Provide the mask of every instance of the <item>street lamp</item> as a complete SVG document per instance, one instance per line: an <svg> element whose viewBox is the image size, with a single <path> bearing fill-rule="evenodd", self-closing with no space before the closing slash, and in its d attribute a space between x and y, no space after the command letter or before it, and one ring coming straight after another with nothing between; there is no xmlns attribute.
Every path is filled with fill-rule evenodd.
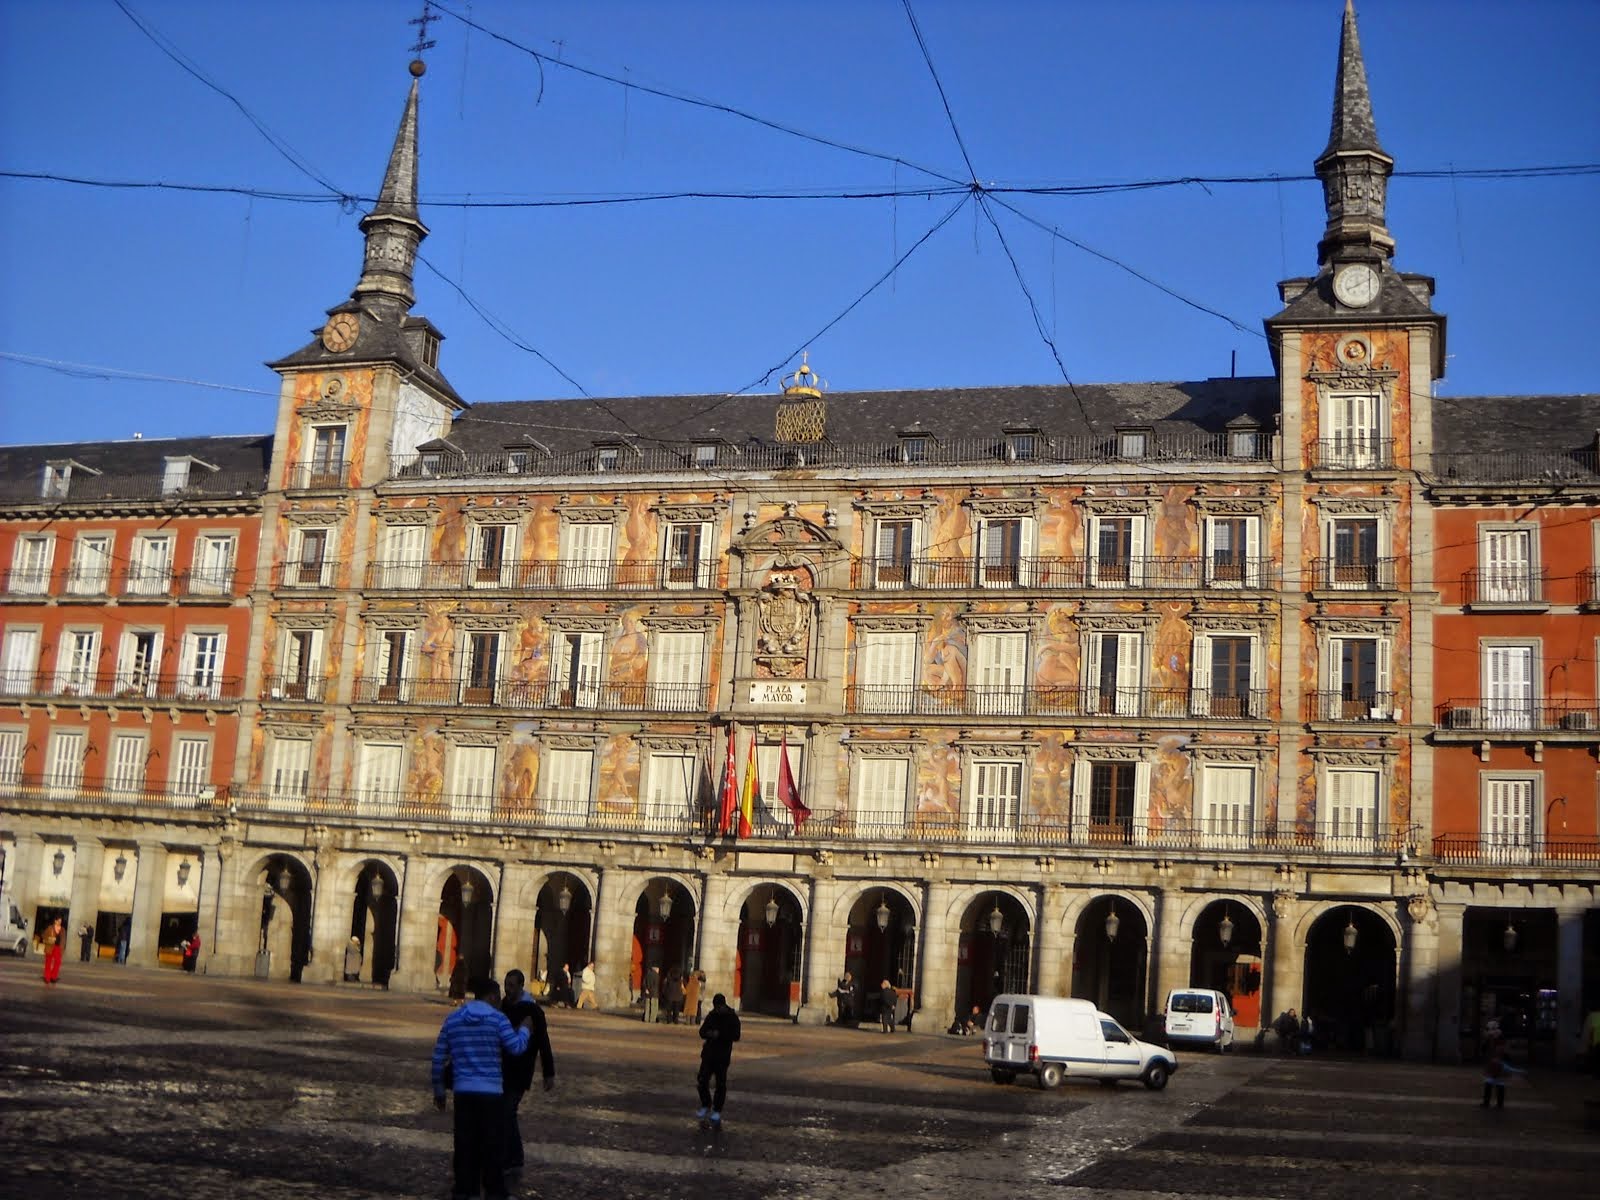
<svg viewBox="0 0 1600 1200"><path fill-rule="evenodd" d="M764 908L766 923L769 928L774 926L779 914L779 906L776 900L775 889L769 894L769 898Z"/></svg>
<svg viewBox="0 0 1600 1200"><path fill-rule="evenodd" d="M1218 933L1221 944L1225 949L1230 945L1234 929L1229 910L1225 907L1224 917L1219 925Z"/></svg>
<svg viewBox="0 0 1600 1200"><path fill-rule="evenodd" d="M1105 931L1108 941L1115 943L1120 926L1120 918L1117 912L1113 901L1105 923Z"/></svg>
<svg viewBox="0 0 1600 1200"><path fill-rule="evenodd" d="M293 881L290 871L285 867L280 872L277 878L277 882L279 891L286 894L289 890Z"/></svg>
<svg viewBox="0 0 1600 1200"><path fill-rule="evenodd" d="M460 897L462 905L466 906L472 903L476 890L474 885L469 878L462 878L460 885Z"/></svg>
<svg viewBox="0 0 1600 1200"><path fill-rule="evenodd" d="M180 863L177 869L176 877L178 885L180 889L186 887L192 871L192 865L187 859L183 859Z"/></svg>
<svg viewBox="0 0 1600 1200"><path fill-rule="evenodd" d="M119 883L123 880L128 866L128 861L124 853L119 853L113 864L113 872L115 881Z"/></svg>
<svg viewBox="0 0 1600 1200"><path fill-rule="evenodd" d="M63 871L66 859L64 851L58 849L54 855L52 861L55 875L60 875Z"/></svg>
<svg viewBox="0 0 1600 1200"><path fill-rule="evenodd" d="M563 918L570 912L573 896L572 890L567 883L563 882L556 898L558 911Z"/></svg>
<svg viewBox="0 0 1600 1200"><path fill-rule="evenodd" d="M1518 943L1519 935L1518 930L1509 919L1502 936L1502 942L1504 949L1508 954L1515 952Z"/></svg>
<svg viewBox="0 0 1600 1200"><path fill-rule="evenodd" d="M880 902L875 911L875 920L880 933L886 932L890 921L891 913L885 897L881 895Z"/></svg>
<svg viewBox="0 0 1600 1200"><path fill-rule="evenodd" d="M991 934L996 937L1000 936L1004 927L1004 917L997 899L988 918L988 924Z"/></svg>
<svg viewBox="0 0 1600 1200"><path fill-rule="evenodd" d="M1352 953L1357 943L1359 933L1351 912L1342 936L1343 945L1347 954Z"/></svg>
<svg viewBox="0 0 1600 1200"><path fill-rule="evenodd" d="M673 900L669 891L664 890L659 899L658 904L658 910L660 918L663 922L667 921L670 917L673 905Z"/></svg>
<svg viewBox="0 0 1600 1200"><path fill-rule="evenodd" d="M383 899L385 891L385 880L375 868L369 879L369 897L374 901Z"/></svg>

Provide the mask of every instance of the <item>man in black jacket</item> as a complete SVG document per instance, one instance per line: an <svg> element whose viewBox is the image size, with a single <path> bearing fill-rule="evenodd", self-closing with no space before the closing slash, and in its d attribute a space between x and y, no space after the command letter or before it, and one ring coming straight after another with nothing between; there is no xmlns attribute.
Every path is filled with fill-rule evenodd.
<svg viewBox="0 0 1600 1200"><path fill-rule="evenodd" d="M535 1056L539 1059L542 1069L544 1090L548 1092L554 1089L555 1069L545 1016L538 1002L525 991L525 976L519 969L506 974L502 1011L515 1028L526 1018L531 1022L527 1051L517 1056L502 1055L505 1147L504 1162L506 1170L520 1170L524 1164L524 1147L518 1119L518 1109L523 1096L531 1089Z"/></svg>
<svg viewBox="0 0 1600 1200"><path fill-rule="evenodd" d="M720 1126L727 1087L727 1075L734 1043L741 1039L741 1025L737 1013L726 1004L724 994L714 995L712 1009L700 1026L699 1033L704 1042L697 1082L700 1107L696 1115L703 1120L708 1115L713 1126ZM708 1085L715 1079L714 1095Z"/></svg>

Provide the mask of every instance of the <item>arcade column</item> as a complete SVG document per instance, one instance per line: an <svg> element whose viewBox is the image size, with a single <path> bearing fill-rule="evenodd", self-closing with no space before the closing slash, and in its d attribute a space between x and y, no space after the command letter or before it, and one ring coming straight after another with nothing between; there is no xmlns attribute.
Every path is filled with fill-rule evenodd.
<svg viewBox="0 0 1600 1200"><path fill-rule="evenodd" d="M1189 985L1194 949L1193 942L1182 937L1180 904L1183 894L1174 888L1161 888L1157 895L1155 912L1156 928L1153 939L1154 969L1152 976L1155 987L1147 1009L1152 1013L1158 1013L1170 992Z"/></svg>
<svg viewBox="0 0 1600 1200"><path fill-rule="evenodd" d="M1406 933L1405 956L1405 1006L1402 1054L1406 1059L1427 1060L1435 1053L1435 1030L1432 1024L1439 1008L1434 990L1439 986L1439 925L1433 905L1426 894L1416 894L1407 899L1405 909L1409 922Z"/></svg>
<svg viewBox="0 0 1600 1200"><path fill-rule="evenodd" d="M924 906L921 996L919 1002L919 1013L923 1022L922 1028L944 1030L955 1016L958 936L952 936L948 919L953 893L950 883L940 880L926 884Z"/></svg>
<svg viewBox="0 0 1600 1200"><path fill-rule="evenodd" d="M1278 891L1273 894L1271 901L1272 916L1270 973L1271 991L1262 1014L1263 1025L1269 1024L1276 1015L1292 1007L1299 1011L1303 1006L1303 988L1304 966L1300 949L1294 944L1293 929L1300 912L1300 903L1291 891Z"/></svg>
<svg viewBox="0 0 1600 1200"><path fill-rule="evenodd" d="M841 890L839 883L831 877L811 879L805 933L806 953L804 963L805 993L798 1020L806 1024L823 1024L830 1008L827 1000L843 970L842 954L845 930L833 924L832 915L838 906Z"/></svg>
<svg viewBox="0 0 1600 1200"><path fill-rule="evenodd" d="M545 870L525 863L511 862L502 869L496 908L496 934L494 950L495 974L501 981L511 969L520 970L529 981L536 978L533 969L533 946L537 916L538 885ZM601 974L603 981L607 974L601 962Z"/></svg>
<svg viewBox="0 0 1600 1200"><path fill-rule="evenodd" d="M69 921L66 930L68 941L66 957L68 961L78 961L80 946L78 930L85 921L93 928L97 921L105 852L103 844L97 840L80 839L75 846L75 865L70 904Z"/></svg>
<svg viewBox="0 0 1600 1200"><path fill-rule="evenodd" d="M1558 926L1557 996L1557 1020L1555 1050L1557 1064L1570 1066L1577 1060L1579 1049L1578 1037L1586 1014L1583 1008L1583 963L1585 908L1569 904L1556 907Z"/></svg>
<svg viewBox="0 0 1600 1200"><path fill-rule="evenodd" d="M158 842L142 840L138 844L134 908L131 919L128 964L138 966L158 966L159 939L165 886L165 875L168 855L165 846Z"/></svg>
<svg viewBox="0 0 1600 1200"><path fill-rule="evenodd" d="M1436 1014L1433 1054L1435 1061L1454 1064L1461 1061L1462 956L1466 905L1459 903L1435 903L1436 922L1435 945L1436 980L1435 989Z"/></svg>
<svg viewBox="0 0 1600 1200"><path fill-rule="evenodd" d="M1037 987L1040 994L1048 996L1065 996L1071 984L1070 958L1075 937L1064 929L1067 906L1067 893L1061 885L1049 883L1044 885L1040 908L1037 965Z"/></svg>

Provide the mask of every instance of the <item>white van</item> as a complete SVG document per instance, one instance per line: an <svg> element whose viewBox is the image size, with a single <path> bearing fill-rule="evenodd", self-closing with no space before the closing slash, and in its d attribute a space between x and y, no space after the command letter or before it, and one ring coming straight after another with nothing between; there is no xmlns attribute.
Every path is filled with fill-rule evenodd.
<svg viewBox="0 0 1600 1200"><path fill-rule="evenodd" d="M1090 1001L1023 994L1002 994L991 1003L983 1047L984 1057L995 1083L1010 1084L1021 1073L1037 1074L1041 1087L1054 1090L1067 1076L1093 1078L1112 1085L1119 1079L1139 1079L1148 1089L1161 1090L1179 1064L1171 1050L1147 1044L1131 1036L1110 1016L1096 1009Z"/></svg>
<svg viewBox="0 0 1600 1200"><path fill-rule="evenodd" d="M1218 1053L1232 1049L1234 1040L1235 1024L1230 1003L1224 993L1209 989L1184 988L1171 990L1165 1004L1164 1032L1168 1044L1186 1044L1206 1045Z"/></svg>
<svg viewBox="0 0 1600 1200"><path fill-rule="evenodd" d="M9 893L0 893L0 951L7 952L22 956L27 955L30 941L27 921L11 898Z"/></svg>

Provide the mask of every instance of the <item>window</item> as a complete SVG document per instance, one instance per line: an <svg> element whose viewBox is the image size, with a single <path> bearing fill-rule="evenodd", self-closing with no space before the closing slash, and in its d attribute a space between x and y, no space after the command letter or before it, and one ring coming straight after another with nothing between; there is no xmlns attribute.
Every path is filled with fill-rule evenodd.
<svg viewBox="0 0 1600 1200"><path fill-rule="evenodd" d="M197 537L189 590L194 595L227 595L232 589L236 539L233 534L203 534Z"/></svg>
<svg viewBox="0 0 1600 1200"><path fill-rule="evenodd" d="M650 687L649 708L665 711L694 711L704 707L705 696L703 663L705 635L698 631L681 632L656 632L652 634L649 651Z"/></svg>
<svg viewBox="0 0 1600 1200"><path fill-rule="evenodd" d="M269 772L269 800L278 804L301 802L307 797L311 756L311 741L306 739L273 738Z"/></svg>
<svg viewBox="0 0 1600 1200"><path fill-rule="evenodd" d="M451 816L456 818L481 819L488 817L493 809L495 792L496 748L492 746L471 746L459 745L452 748Z"/></svg>
<svg viewBox="0 0 1600 1200"><path fill-rule="evenodd" d="M716 466L718 455L718 447L714 444L699 444L694 447L694 463L696 467L704 469Z"/></svg>
<svg viewBox="0 0 1600 1200"><path fill-rule="evenodd" d="M147 743L145 735L138 733L119 733L112 736L106 780L106 786L112 793L131 798L144 790L147 758Z"/></svg>
<svg viewBox="0 0 1600 1200"><path fill-rule="evenodd" d="M1025 704L1027 637L1026 632L978 632L971 636L972 653L969 674L969 686L972 697L972 711L987 714L1021 714Z"/></svg>
<svg viewBox="0 0 1600 1200"><path fill-rule="evenodd" d="M111 534L81 534L74 540L71 563L66 584L66 592L77 595L104 595L108 589L113 538Z"/></svg>
<svg viewBox="0 0 1600 1200"><path fill-rule="evenodd" d="M921 463L927 461L930 453L931 436L923 434L901 434L900 438L901 456L903 463Z"/></svg>
<svg viewBox="0 0 1600 1200"><path fill-rule="evenodd" d="M620 450L616 447L602 447L596 450L595 461L595 470L603 472L613 471L617 468L620 457Z"/></svg>
<svg viewBox="0 0 1600 1200"><path fill-rule="evenodd" d="M530 451L522 449L508 451L506 463L506 473L511 474L527 474L532 462L532 455Z"/></svg>
<svg viewBox="0 0 1600 1200"><path fill-rule="evenodd" d="M498 699L497 692L500 673L501 633L488 631L470 631L465 636L461 703L475 705L494 705Z"/></svg>
<svg viewBox="0 0 1600 1200"><path fill-rule="evenodd" d="M187 697L216 699L220 697L225 635L219 632L191 632L185 635L182 659L180 692Z"/></svg>
<svg viewBox="0 0 1600 1200"><path fill-rule="evenodd" d="M346 426L317 426L312 429L312 453L305 482L305 487L342 487L345 463Z"/></svg>
<svg viewBox="0 0 1600 1200"><path fill-rule="evenodd" d="M1084 676L1086 688L1086 711L1094 714L1139 715L1142 710L1142 634L1135 632L1090 632L1088 639L1088 654Z"/></svg>
<svg viewBox="0 0 1600 1200"><path fill-rule="evenodd" d="M1528 528L1500 529L1483 529L1480 544L1480 564L1481 586L1472 600L1485 603L1525 603L1542 599L1535 566L1535 531Z"/></svg>
<svg viewBox="0 0 1600 1200"><path fill-rule="evenodd" d="M1535 836L1534 820L1539 781L1537 777L1516 777L1484 776L1481 780L1482 812L1482 831L1485 848L1495 862L1506 863L1526 862L1531 859Z"/></svg>
<svg viewBox="0 0 1600 1200"><path fill-rule="evenodd" d="M1259 543L1259 517L1211 517L1206 520L1207 552L1206 556L1207 584L1220 587L1261 587L1261 567Z"/></svg>
<svg viewBox="0 0 1600 1200"><path fill-rule="evenodd" d="M73 466L69 463L47 464L44 469L41 496L45 499L63 499L68 496Z"/></svg>
<svg viewBox="0 0 1600 1200"><path fill-rule="evenodd" d="M1196 633L1193 652L1192 712L1217 717L1255 717L1261 715L1258 702L1262 690L1258 674L1259 657L1255 652L1254 638L1248 634L1223 634Z"/></svg>
<svg viewBox="0 0 1600 1200"><path fill-rule="evenodd" d="M1336 518L1329 524L1329 557L1331 561L1331 575L1327 583L1334 589L1370 590L1381 586L1378 569L1380 524L1376 518Z"/></svg>
<svg viewBox="0 0 1600 1200"><path fill-rule="evenodd" d="M382 579L381 586L393 589L410 589L422 586L426 556L425 541L428 527L418 524L393 524L386 528L384 537Z"/></svg>
<svg viewBox="0 0 1600 1200"><path fill-rule="evenodd" d="M21 784L25 738L25 731L20 729L0 729L0 787L15 787Z"/></svg>
<svg viewBox="0 0 1600 1200"><path fill-rule="evenodd" d="M988 587L1011 587L1029 583L1031 576L1033 531L1031 518L987 518L980 525L980 585Z"/></svg>
<svg viewBox="0 0 1600 1200"><path fill-rule="evenodd" d="M1371 394L1335 393L1327 397L1324 414L1324 433L1327 455L1324 465L1332 467L1365 468L1381 465L1386 457L1380 440L1379 407L1378 397Z"/></svg>
<svg viewBox="0 0 1600 1200"><path fill-rule="evenodd" d="M910 759L887 757L857 757L853 770L854 796L854 816L857 835L897 837L903 832L907 818L910 770Z"/></svg>
<svg viewBox="0 0 1600 1200"><path fill-rule="evenodd" d="M556 674L555 679L557 693L556 702L560 707L598 707L601 697L601 671L603 648L603 635L597 632L563 632L556 637L554 646Z"/></svg>
<svg viewBox="0 0 1600 1200"><path fill-rule="evenodd" d="M59 643L57 673L57 690L65 694L90 695L94 693L98 666L100 630L64 630Z"/></svg>
<svg viewBox="0 0 1600 1200"><path fill-rule="evenodd" d="M1201 815L1203 844L1210 846L1227 846L1248 847L1251 839L1253 820L1253 796L1256 771L1252 766L1224 765L1208 763L1202 765L1201 792L1203 804Z"/></svg>
<svg viewBox="0 0 1600 1200"><path fill-rule="evenodd" d="M967 825L970 831L982 833L1014 833L1019 823L1022 791L1023 763L1019 760L975 760L970 763L970 790Z"/></svg>
<svg viewBox="0 0 1600 1200"><path fill-rule="evenodd" d="M1092 516L1090 522L1089 584L1094 587L1117 587L1136 586L1143 583L1145 570L1145 518L1133 516Z"/></svg>
<svg viewBox="0 0 1600 1200"><path fill-rule="evenodd" d="M285 565L284 586L319 588L328 586L328 549L331 541L332 529L314 527L298 529L290 561Z"/></svg>
<svg viewBox="0 0 1600 1200"><path fill-rule="evenodd" d="M916 664L918 640L915 631L887 631L865 630L860 633L860 642L857 657L857 689L855 709L862 712L910 713L916 711Z"/></svg>
<svg viewBox="0 0 1600 1200"><path fill-rule="evenodd" d="M82 784L84 763L87 741L86 730L58 730L51 734L48 754L47 785L54 793L64 795L76 793Z"/></svg>
<svg viewBox="0 0 1600 1200"><path fill-rule="evenodd" d="M1018 431L1007 434L1008 457L1014 461L1028 461L1037 457L1039 450L1039 437L1036 431Z"/></svg>
<svg viewBox="0 0 1600 1200"><path fill-rule="evenodd" d="M1148 451L1149 433L1144 430L1122 430L1117 432L1118 457L1126 459L1137 459L1146 457Z"/></svg>
<svg viewBox="0 0 1600 1200"><path fill-rule="evenodd" d="M272 689L271 699L304 700L320 700L322 681L322 631L313 629L285 631L282 654L282 668Z"/></svg>
<svg viewBox="0 0 1600 1200"><path fill-rule="evenodd" d="M188 486L191 464L191 460L185 457L169 457L164 460L162 487L163 494L168 495L181 491Z"/></svg>
<svg viewBox="0 0 1600 1200"><path fill-rule="evenodd" d="M1335 637L1331 644L1331 663L1332 675L1328 710L1324 719L1355 721L1395 719L1394 698L1390 689L1390 653L1387 639L1360 637Z"/></svg>
<svg viewBox="0 0 1600 1200"><path fill-rule="evenodd" d="M1230 432L1228 436L1229 453L1232 457L1252 459L1258 456L1260 441L1260 436L1258 432L1253 430L1240 430Z"/></svg>
<svg viewBox="0 0 1600 1200"><path fill-rule="evenodd" d="M780 827L792 827L792 820L787 809L778 798L780 753L784 748L782 744L767 744L757 746L757 761L762 805L764 809ZM798 790L804 778L802 764L804 747L799 742L791 740L786 747L792 779ZM762 809L758 807L756 823L760 827Z"/></svg>
<svg viewBox="0 0 1600 1200"><path fill-rule="evenodd" d="M173 764L169 785L172 796L195 799L211 788L211 739L203 736L178 736L173 742Z"/></svg>
<svg viewBox="0 0 1600 1200"><path fill-rule="evenodd" d="M1536 644L1500 644L1484 646L1482 669L1485 725L1491 729L1529 729L1534 723L1534 692Z"/></svg>
<svg viewBox="0 0 1600 1200"><path fill-rule="evenodd" d="M548 749L541 759L540 796L544 819L548 824L579 828L586 823L589 808L594 752L587 749Z"/></svg>
<svg viewBox="0 0 1600 1200"><path fill-rule="evenodd" d="M668 525L666 542L666 567L664 585L670 588L706 588L711 586L711 527L708 523L692 522Z"/></svg>
<svg viewBox="0 0 1600 1200"><path fill-rule="evenodd" d="M402 783L403 747L400 743L362 742L358 747L357 776L357 815L392 815L397 809L401 796Z"/></svg>
<svg viewBox="0 0 1600 1200"><path fill-rule="evenodd" d="M15 544L9 589L12 593L42 595L48 591L49 577L53 552L54 538L49 535L25 535L18 538Z"/></svg>
<svg viewBox="0 0 1600 1200"><path fill-rule="evenodd" d="M884 589L900 589L912 584L914 562L917 551L917 523L911 519L879 519L876 524L874 557L873 586Z"/></svg>
<svg viewBox="0 0 1600 1200"><path fill-rule="evenodd" d="M468 579L472 586L502 587L511 585L515 556L514 548L516 527L508 524L476 523L473 536L474 544Z"/></svg>
<svg viewBox="0 0 1600 1200"><path fill-rule="evenodd" d="M411 630L377 630L374 670L376 681L376 699L385 702L400 702L409 698L409 650Z"/></svg>
<svg viewBox="0 0 1600 1200"><path fill-rule="evenodd" d="M698 759L689 755L666 754L651 754L647 764L643 817L649 827L674 826L691 823L695 814L692 807L699 775Z"/></svg>
<svg viewBox="0 0 1600 1200"><path fill-rule="evenodd" d="M171 536L144 534L134 538L128 569L127 594L140 596L164 596L170 591L174 540Z"/></svg>
<svg viewBox="0 0 1600 1200"><path fill-rule="evenodd" d="M1330 848L1361 849L1370 849L1379 831L1378 801L1382 793L1380 772L1374 770L1339 768L1330 768L1326 773L1326 793L1322 800L1321 836L1330 844Z"/></svg>
<svg viewBox="0 0 1600 1200"><path fill-rule="evenodd" d="M35 689L40 647L40 630L36 628L11 626L5 629L3 645L3 674L0 678L0 688L8 695L29 695Z"/></svg>
<svg viewBox="0 0 1600 1200"><path fill-rule="evenodd" d="M124 633L118 659L115 693L120 696L154 695L157 684L157 673L159 669L160 632L152 630L130 630Z"/></svg>
<svg viewBox="0 0 1600 1200"><path fill-rule="evenodd" d="M608 522L570 522L563 523L559 556L561 561L560 586L569 589L609 588L612 580L612 551L613 525Z"/></svg>
<svg viewBox="0 0 1600 1200"><path fill-rule="evenodd" d="M1071 821L1075 839L1091 841L1124 843L1143 840L1148 814L1152 764L1142 760L1097 760L1081 757L1074 763L1072 779Z"/></svg>

